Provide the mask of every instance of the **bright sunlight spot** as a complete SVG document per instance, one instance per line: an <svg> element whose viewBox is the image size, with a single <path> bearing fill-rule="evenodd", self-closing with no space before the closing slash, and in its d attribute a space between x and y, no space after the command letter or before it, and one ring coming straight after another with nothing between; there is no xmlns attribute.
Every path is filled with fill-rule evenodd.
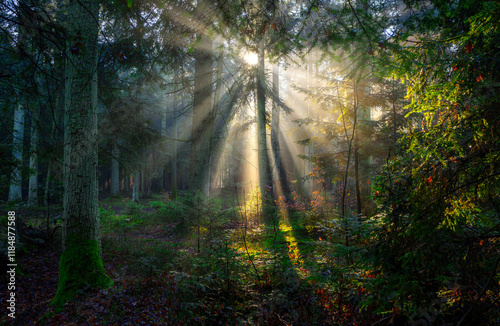
<svg viewBox="0 0 500 326"><path fill-rule="evenodd" d="M257 65L258 61L258 54L254 52L246 52L244 56L243 55L243 59L247 64L252 65L252 66Z"/></svg>

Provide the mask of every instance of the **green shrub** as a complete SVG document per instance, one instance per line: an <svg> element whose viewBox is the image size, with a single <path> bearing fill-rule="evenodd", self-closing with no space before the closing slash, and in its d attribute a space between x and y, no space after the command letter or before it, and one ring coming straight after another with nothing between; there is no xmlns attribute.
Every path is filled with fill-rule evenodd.
<svg viewBox="0 0 500 326"><path fill-rule="evenodd" d="M150 203L150 207L156 209L163 209L167 207L167 204L161 201L151 201Z"/></svg>
<svg viewBox="0 0 500 326"><path fill-rule="evenodd" d="M126 210L126 214L130 216L131 217L140 217L144 208L143 206L135 202L131 202L127 205Z"/></svg>
<svg viewBox="0 0 500 326"><path fill-rule="evenodd" d="M99 215L101 222L106 222L111 220L112 219L114 215L114 211L110 209L102 207L99 207Z"/></svg>

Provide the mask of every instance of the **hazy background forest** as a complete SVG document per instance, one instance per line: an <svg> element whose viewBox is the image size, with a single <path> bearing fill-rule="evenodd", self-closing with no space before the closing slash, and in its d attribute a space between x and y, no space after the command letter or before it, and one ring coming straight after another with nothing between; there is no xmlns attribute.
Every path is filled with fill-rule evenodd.
<svg viewBox="0 0 500 326"><path fill-rule="evenodd" d="M500 2L467 0L337 0L333 1L225 0L4 0L0 5L0 240L2 324L29 325L500 325L500 113Z"/></svg>

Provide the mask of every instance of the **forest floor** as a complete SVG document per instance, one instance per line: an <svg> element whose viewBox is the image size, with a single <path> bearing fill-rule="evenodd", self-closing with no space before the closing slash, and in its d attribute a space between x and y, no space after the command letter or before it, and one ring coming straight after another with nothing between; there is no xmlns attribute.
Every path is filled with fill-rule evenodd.
<svg viewBox="0 0 500 326"><path fill-rule="evenodd" d="M248 206L240 210L211 203L204 203L202 208L191 200L175 202L163 197L144 202L140 205L130 204L130 200L118 198L102 200L100 206L103 259L106 271L115 283L110 289L84 291L58 312L50 304L57 291L60 229L47 247L26 246L18 255L18 263L15 325L279 325L371 325L385 318L360 309L361 288L348 288L348 284L332 284L331 279L341 272L331 267L335 257L327 255L328 250L322 247L321 238L312 230L307 230L293 215L265 223L256 218L255 207ZM28 215L22 218L34 226L44 224L33 214L31 221ZM3 307L6 302L6 291L2 291L0 298ZM0 323L12 324L4 318Z"/></svg>

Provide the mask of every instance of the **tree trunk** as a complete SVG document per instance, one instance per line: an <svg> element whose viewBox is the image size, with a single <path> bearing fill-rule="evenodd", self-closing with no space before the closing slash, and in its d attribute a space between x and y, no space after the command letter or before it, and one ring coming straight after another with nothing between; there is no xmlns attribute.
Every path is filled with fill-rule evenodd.
<svg viewBox="0 0 500 326"><path fill-rule="evenodd" d="M357 206L357 214L361 214L362 210L362 202L360 186L359 167L359 144L358 133L356 130L355 134L356 133L354 141L354 153L355 185L356 190Z"/></svg>
<svg viewBox="0 0 500 326"><path fill-rule="evenodd" d="M214 126L213 131L211 137L211 149L209 162L209 166L207 188L207 192L209 196L212 191L212 187L215 183L214 179L216 174L214 170L214 166L218 166L217 163L220 157L219 153L215 153L215 149L217 146L219 139L219 132L215 130L215 125L217 121L218 117L221 113L221 108L222 80L223 62L224 54L222 51L218 56L217 60L216 81L213 107L211 112Z"/></svg>
<svg viewBox="0 0 500 326"><path fill-rule="evenodd" d="M395 78L393 78L392 83L392 92L391 96L392 104L392 108L393 128L393 136L392 134L394 148L397 144L397 120L396 103L396 99L395 82Z"/></svg>
<svg viewBox="0 0 500 326"><path fill-rule="evenodd" d="M354 127L353 125L355 137L354 138L354 156L355 182L355 186L357 202L357 214L361 214L362 208L362 201L360 188L359 167L359 148L358 129L356 123L358 115L358 89L357 91L358 86L355 80L353 83L353 106L354 116L356 117Z"/></svg>
<svg viewBox="0 0 500 326"><path fill-rule="evenodd" d="M145 182L144 190L146 195L145 196L146 198L150 198L151 194L152 179L152 170L154 166L154 159L152 151L149 155L148 162L149 162L147 166L145 167L144 172L144 184Z"/></svg>
<svg viewBox="0 0 500 326"><path fill-rule="evenodd" d="M272 187L272 183L267 148L266 125L266 111L265 104L266 100L265 87L265 65L264 60L265 54L264 49L260 49L258 56L257 85L257 123L258 157L259 183L260 191L263 199L269 197L270 191L265 187Z"/></svg>
<svg viewBox="0 0 500 326"><path fill-rule="evenodd" d="M24 118L25 112L22 105L18 105L14 112L13 139L12 143L13 147L13 155L15 162L15 164L11 174L11 178L9 192L8 201L22 201L22 175L21 171L22 165L23 141L24 135Z"/></svg>
<svg viewBox="0 0 500 326"><path fill-rule="evenodd" d="M49 199L50 185L50 181L52 177L53 161L53 159L49 159L45 181L45 187L44 191L43 204L44 206L48 206ZM51 141L55 142L56 121L59 121L59 113L58 115L57 113L52 122L51 133L52 140ZM55 101L55 107L59 109L59 101L60 97L58 96L57 96ZM62 110L57 110L56 113L61 111Z"/></svg>
<svg viewBox="0 0 500 326"><path fill-rule="evenodd" d="M209 164L211 149L211 140L213 135L214 121L212 111L211 87L212 79L212 40L205 36L201 36L200 44L196 52L195 72L194 83L193 111L192 138L190 158L190 164L189 179L190 189L194 191L207 189L204 186L207 181Z"/></svg>
<svg viewBox="0 0 500 326"><path fill-rule="evenodd" d="M145 168L142 168L139 175L140 179L140 185L139 192L143 194L144 197L145 191L145 186L144 188L145 180L145 175L144 177L145 172Z"/></svg>
<svg viewBox="0 0 500 326"><path fill-rule="evenodd" d="M11 173L8 198L8 201L22 201L22 180L23 150L24 128L25 112L22 99L26 98L24 94L18 94L20 101L16 108L14 110L13 129L12 133L13 137L12 144L13 168ZM20 24L18 28L18 38L17 43L19 60L27 62L33 59L27 56L30 51L27 46L28 40L27 26ZM21 22L30 20L29 14L31 5L29 2L22 0L17 4L18 18ZM22 74L26 78L25 74L34 73L30 68Z"/></svg>
<svg viewBox="0 0 500 326"><path fill-rule="evenodd" d="M159 182L158 186L161 192L165 190L165 184L164 180L166 175L166 165L164 165L165 159L169 159L169 155L167 153L167 149L161 143L159 152L160 154L160 166L158 167L159 171L159 177L158 178ZM161 136L166 142L167 134L167 130L168 116L174 104L169 98L168 100L168 94L165 98L165 107L161 117Z"/></svg>
<svg viewBox="0 0 500 326"><path fill-rule="evenodd" d="M38 205L38 139L39 141L38 132L38 119L33 117L37 114L32 114L31 129L30 152L30 170L28 200L28 206L32 207Z"/></svg>
<svg viewBox="0 0 500 326"><path fill-rule="evenodd" d="M172 144L170 165L171 175L171 199L176 201L177 197L177 186L178 188L177 181L178 177L177 164L177 155L178 157L177 150L178 152L177 145L177 136L178 138L177 125L178 121L177 116L177 108L178 110L177 102L180 101L180 107L183 107L183 100L179 98L171 105L171 109L170 113L172 118L172 122L171 137L173 139Z"/></svg>
<svg viewBox="0 0 500 326"><path fill-rule="evenodd" d="M138 202L139 200L139 193L140 177L140 173L138 169L134 174L133 177L132 196L132 201L134 202Z"/></svg>
<svg viewBox="0 0 500 326"><path fill-rule="evenodd" d="M289 192L286 177L283 168L281 159L280 140L279 142L280 132L280 110L277 102L279 98L279 64L277 61L276 65L273 65L273 88L275 100L273 104L271 127L271 145L273 154L274 162L273 180L274 186L274 195L285 195Z"/></svg>
<svg viewBox="0 0 500 326"><path fill-rule="evenodd" d="M119 150L117 145L115 141L112 146L111 171L111 195L116 196L119 194L120 183L119 174L119 164L118 160L119 154Z"/></svg>
<svg viewBox="0 0 500 326"><path fill-rule="evenodd" d="M45 188L43 200L43 204L44 206L48 206L48 201L50 186L51 171L52 167L52 163L49 161L46 175L45 184Z"/></svg>
<svg viewBox="0 0 500 326"><path fill-rule="evenodd" d="M65 97L64 170L63 252L60 258L58 290L53 302L56 306L62 306L66 301L72 299L79 291L88 287L103 288L111 285L112 281L105 273L101 257L100 238L100 226L98 213L97 152L97 76L99 0L69 0L68 5L67 25L68 39L66 56Z"/></svg>
<svg viewBox="0 0 500 326"><path fill-rule="evenodd" d="M313 190L313 185L314 181L311 176L313 165L311 161L312 156L313 152L313 148L314 144L310 140L305 146L304 150L304 154L306 158L304 165L304 177L305 175L304 188L305 194L303 195L307 198L311 198ZM307 79L306 77L307 82L307 86L308 90L311 90L312 84L312 64L311 55L309 52L308 56L307 71L306 69ZM307 118L311 118L311 100L307 100Z"/></svg>

